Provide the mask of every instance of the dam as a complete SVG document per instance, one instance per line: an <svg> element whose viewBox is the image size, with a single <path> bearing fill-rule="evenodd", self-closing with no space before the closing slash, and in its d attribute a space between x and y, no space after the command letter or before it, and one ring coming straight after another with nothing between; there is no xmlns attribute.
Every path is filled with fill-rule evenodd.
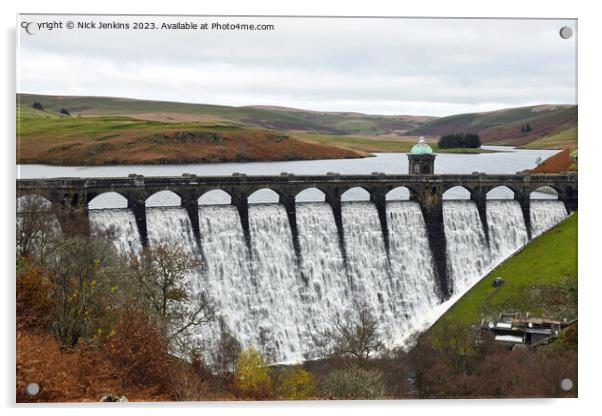
<svg viewBox="0 0 602 416"><path fill-rule="evenodd" d="M162 241L178 244L188 254L198 258L203 266L189 276L198 291L212 296L217 302L226 324L243 346L261 346L273 362L298 362L311 355L315 348L315 337L358 300L365 301L381 324L380 328L388 345L402 345L410 334L423 327L434 309L452 296L463 293L496 264L577 209L577 174L541 175L387 175L376 173L372 175L251 176L235 175L225 177L160 177L27 179L17 180L17 196L39 194L56 207L59 221L64 225L71 210L87 212L90 232L111 232L117 251L123 254L134 253ZM125 208L89 209L90 202L106 193L118 193L125 201ZM152 195L169 190L180 197L180 206L154 207L145 203ZM230 204L201 204L204 194L217 191L229 196ZM559 198L554 200L532 200L532 193L542 187L554 188ZM470 196L464 200L446 200L443 195L453 187L463 187ZM486 196L500 186L513 191L514 199L496 200ZM268 189L276 196L273 203L253 203L253 195ZM360 201L345 201L344 194L353 189L362 189L367 197ZM297 196L310 188L322 199L304 203ZM404 200L393 197L402 188L409 197Z"/></svg>

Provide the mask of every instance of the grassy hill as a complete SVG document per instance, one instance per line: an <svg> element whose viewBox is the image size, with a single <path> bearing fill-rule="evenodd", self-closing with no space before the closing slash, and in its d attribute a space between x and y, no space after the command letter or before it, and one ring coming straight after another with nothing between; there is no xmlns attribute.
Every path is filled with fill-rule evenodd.
<svg viewBox="0 0 602 416"><path fill-rule="evenodd" d="M538 106L512 108L489 112L461 114L430 120L406 133L410 135L440 136L445 134L458 132L471 133L478 133L484 144L512 145L528 148L552 148L557 149L576 145L577 139L577 106L571 105L540 105ZM532 130L524 133L521 128L528 125Z"/></svg>
<svg viewBox="0 0 602 416"><path fill-rule="evenodd" d="M17 94L17 127L18 137L17 162L22 163L84 164L179 163L266 160L294 160L362 157L374 152L407 152L420 135L425 135L435 151L441 153L482 153L483 149L439 149L436 144L439 135L451 132L478 131L484 143L518 145L530 148L552 148L575 147L577 138L576 119L577 106L540 106L502 110L486 113L464 114L441 118L418 116L386 116L344 112L320 112L270 106L255 106L237 107L106 97L57 96ZM43 111L31 108L34 102L42 103ZM528 124L532 130L523 134L520 128ZM59 114L65 108L71 116Z"/></svg>
<svg viewBox="0 0 602 416"><path fill-rule="evenodd" d="M172 123L137 119L123 116L93 116L83 117L63 116L47 107L43 112L20 104L17 108L17 163L34 163L68 165L131 164L189 163L212 162L349 158L364 157L363 153L339 147L299 140L279 131L256 128L246 128L212 123L184 122Z"/></svg>
<svg viewBox="0 0 602 416"><path fill-rule="evenodd" d="M496 318L500 312L529 312L532 316L554 318L566 318L570 320L577 317L577 232L578 218L576 212L561 223L531 242L521 251L496 268L473 287L444 314L423 336L441 340L442 333L452 326L467 328L479 324L482 318ZM496 289L491 285L495 277L502 277L506 283Z"/></svg>
<svg viewBox="0 0 602 416"><path fill-rule="evenodd" d="M266 128L280 130L294 130L328 134L357 134L374 135L389 134L397 132L404 133L433 118L421 116L383 116L344 112L316 112L282 107L256 106L237 107L199 104L106 97L54 96L27 94L17 94L17 103L26 106L31 106L34 101L41 102L46 110L58 113L63 107L73 115L128 116L144 120L168 122L210 122L242 127Z"/></svg>

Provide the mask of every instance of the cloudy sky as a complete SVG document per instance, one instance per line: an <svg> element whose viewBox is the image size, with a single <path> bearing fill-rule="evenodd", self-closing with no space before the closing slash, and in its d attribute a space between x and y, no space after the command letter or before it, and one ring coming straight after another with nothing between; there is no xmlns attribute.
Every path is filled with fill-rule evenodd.
<svg viewBox="0 0 602 416"><path fill-rule="evenodd" d="M275 105L325 111L354 111L372 114L442 115L545 103L576 103L576 35L566 41L558 35L563 25L576 29L575 20L527 20L304 18L129 17L39 16L23 15L20 22L29 22L30 35L20 26L18 32L18 92L63 95L112 96L227 105ZM267 24L275 25L272 31L208 30L136 30L66 29L66 21L81 22L153 22L159 27L164 22ZM46 30L37 23L63 21L63 29Z"/></svg>

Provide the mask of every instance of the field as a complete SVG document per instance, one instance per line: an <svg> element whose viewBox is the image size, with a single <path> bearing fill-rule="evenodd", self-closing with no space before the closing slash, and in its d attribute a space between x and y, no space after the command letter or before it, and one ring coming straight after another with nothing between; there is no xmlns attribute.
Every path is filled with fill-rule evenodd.
<svg viewBox="0 0 602 416"><path fill-rule="evenodd" d="M424 135L436 153L483 153L489 151L480 149L439 149L436 144L440 135L455 132L478 132L484 144L499 144L533 148L575 148L577 141L577 106L549 105L500 110L486 113L461 114L442 118L406 115L389 116L339 112L320 112L269 106L236 107L104 97L72 97L17 94L17 162L67 165L184 163L248 161L298 160L365 157L374 152L408 152L420 136ZM42 103L43 111L32 108L34 102ZM68 116L59 113L64 109L68 111ZM529 132L521 131L528 124Z"/></svg>
<svg viewBox="0 0 602 416"><path fill-rule="evenodd" d="M366 154L347 149L298 140L283 132L258 128L244 128L224 125L192 122L169 123L136 119L122 116L63 116L51 111L40 111L28 107L18 106L17 129L17 162L68 165L187 163L269 160L294 160L362 157Z"/></svg>
<svg viewBox="0 0 602 416"><path fill-rule="evenodd" d="M297 133L288 133L292 136L301 140L309 142L325 144L356 151L367 152L385 153L390 152L409 152L412 146L416 143L419 138L418 136L399 136L395 137L389 136L351 136L329 135L295 132ZM434 151L438 153L492 153L492 150L463 148L448 148L442 149L437 146L436 140L431 138L427 140Z"/></svg>
<svg viewBox="0 0 602 416"><path fill-rule="evenodd" d="M482 318L496 318L500 312L529 312L532 316L559 319L565 318L569 320L577 318L577 230L578 218L576 212L563 222L531 242L521 251L503 263L481 280L445 313L427 332L425 336L434 336L436 340L440 332L450 325L457 325L467 328L480 323ZM491 285L495 277L502 277L506 282L497 289Z"/></svg>

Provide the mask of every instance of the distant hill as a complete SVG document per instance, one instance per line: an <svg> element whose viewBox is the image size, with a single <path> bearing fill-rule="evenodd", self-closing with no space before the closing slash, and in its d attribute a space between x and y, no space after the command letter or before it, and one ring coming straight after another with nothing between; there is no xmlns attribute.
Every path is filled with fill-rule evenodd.
<svg viewBox="0 0 602 416"><path fill-rule="evenodd" d="M420 136L427 136L427 141L437 153L461 152L484 153L485 149L439 149L436 145L439 136L450 133L478 132L483 143L520 146L524 148L575 148L577 144L577 107L573 105L545 105L506 109L483 113L472 113L441 117L402 115L372 115L350 112L322 112L274 106L247 106L239 107L106 97L17 94L18 160L22 163L94 164L103 163L182 163L245 160L288 160L362 157L373 152L407 152ZM197 138L198 131L215 133L226 140L217 145ZM33 109L34 102L42 103L43 111ZM159 143L154 135L166 133ZM269 137L287 138L274 143ZM194 138L186 144L182 137ZM123 142L132 147L135 141L135 147L123 148ZM64 108L71 116L60 114Z"/></svg>
<svg viewBox="0 0 602 416"><path fill-rule="evenodd" d="M166 122L142 120L124 116L65 116L46 106L43 111L22 104L17 106L17 163L24 164L81 165L138 164L169 164L296 160L335 159L365 157L365 153L326 144L303 141L289 135L285 132L274 130L194 122Z"/></svg>
<svg viewBox="0 0 602 416"><path fill-rule="evenodd" d="M54 96L27 94L17 94L17 103L29 107L36 101L42 103L45 109L55 112L65 108L73 115L114 115L127 116L147 120L167 122L209 122L244 127L255 127L282 130L308 131L316 133L342 135L354 134L367 135L383 135L395 133L402 134L434 118L423 116L385 116L346 112L317 112L283 107L263 106L250 106L238 107L159 101L109 97L61 96Z"/></svg>
<svg viewBox="0 0 602 416"><path fill-rule="evenodd" d="M577 136L577 105L539 105L536 106L513 108L481 113L469 113L450 116L430 120L407 132L408 135L440 136L450 133L478 133L483 144L492 144L522 146L529 148L562 148L570 144L576 144Z"/></svg>

